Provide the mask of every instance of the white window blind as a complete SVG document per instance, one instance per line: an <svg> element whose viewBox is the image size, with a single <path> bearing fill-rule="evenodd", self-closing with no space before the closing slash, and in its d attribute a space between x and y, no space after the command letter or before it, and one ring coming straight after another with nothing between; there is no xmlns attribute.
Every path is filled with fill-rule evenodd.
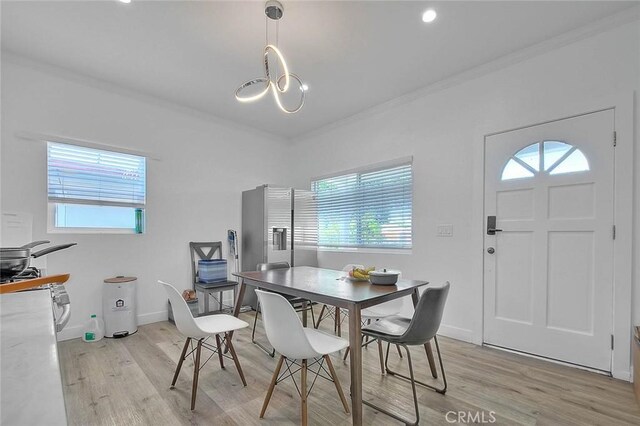
<svg viewBox="0 0 640 426"><path fill-rule="evenodd" d="M319 179L312 181L312 188L316 195L318 214L319 245L322 247L353 248L410 249L412 245L412 206L413 198L412 165L410 160L390 165L350 172L337 176Z"/></svg>
<svg viewBox="0 0 640 426"><path fill-rule="evenodd" d="M52 142L48 142L48 156L47 160L48 176L48 202L143 208L146 201L146 158L141 156Z"/></svg>

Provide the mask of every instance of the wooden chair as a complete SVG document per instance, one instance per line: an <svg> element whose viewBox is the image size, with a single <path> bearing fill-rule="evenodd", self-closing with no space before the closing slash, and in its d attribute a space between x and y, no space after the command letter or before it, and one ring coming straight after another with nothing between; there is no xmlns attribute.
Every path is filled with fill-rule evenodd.
<svg viewBox="0 0 640 426"><path fill-rule="evenodd" d="M228 348L244 387L247 385L240 363L228 333L249 326L247 323L231 315L219 314L194 318L182 296L173 286L161 281L157 282L164 287L172 305L176 327L186 338L185 342L171 385L174 387L184 361L187 357L195 352L191 405L191 410L195 409L199 372L202 367L200 364L202 347L207 348L218 355L221 368L225 369L223 358L230 357L223 353L222 344ZM209 345L206 341L210 337L215 338L216 347ZM197 342L195 350L193 346L193 339ZM191 352L187 352L191 345ZM219 335L223 335L222 340Z"/></svg>
<svg viewBox="0 0 640 426"><path fill-rule="evenodd" d="M233 291L233 296L234 304L237 297L237 293L238 283L234 281L227 281L215 283L204 283L200 282L198 274L198 261L203 260L222 259L222 242L189 242L190 249L191 265L193 287L196 292L202 294L204 298L204 314L210 313L209 306L209 297L217 293L217 298L220 310L222 310L223 304L223 293L226 291Z"/></svg>
<svg viewBox="0 0 640 426"><path fill-rule="evenodd" d="M291 370L292 365L298 366L301 373L300 380L300 387L296 386L301 398L301 409L302 425L307 425L307 400L309 392L307 376L309 369L313 373L333 382L344 407L345 412L349 414L349 407L330 358L329 354L341 350L349 345L345 339L303 326L294 309L284 297L278 294L259 290L255 291L262 306L264 325L268 340L281 355L275 370L259 417L263 418L276 385L286 378L293 377ZM279 377L283 363L286 363L286 370L288 374L284 377ZM329 377L322 376L322 372L327 373ZM310 367L317 367L317 371L313 371ZM328 372L324 367L325 362L328 368ZM310 383L315 383L315 378Z"/></svg>

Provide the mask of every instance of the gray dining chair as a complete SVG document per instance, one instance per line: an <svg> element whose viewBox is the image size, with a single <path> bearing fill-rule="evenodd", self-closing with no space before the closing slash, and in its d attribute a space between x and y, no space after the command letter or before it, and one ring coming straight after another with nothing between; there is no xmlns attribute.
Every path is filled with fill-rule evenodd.
<svg viewBox="0 0 640 426"><path fill-rule="evenodd" d="M416 418L415 421L397 415L367 401L363 401L363 403L408 425L417 425L419 421L419 409L416 388L416 383L443 394L447 391L447 383L440 350L436 334L440 326L443 312L450 285L448 281L440 287L428 287L422 294L416 307L412 318L401 316L388 317L372 323L362 329L363 336L367 336L387 343L385 362L385 366L387 374L400 377L410 381L412 388ZM443 387L437 387L415 379L411 355L408 346L421 346L432 340L435 344L443 382ZM409 377L391 370L388 366L389 352L391 343L405 348L409 369Z"/></svg>
<svg viewBox="0 0 640 426"><path fill-rule="evenodd" d="M281 295L289 302L296 312L310 311L313 325L315 321L312 302L299 297L274 292ZM269 348L264 345L255 338L258 317L260 314L260 304L258 300L256 307L256 313L254 319L251 338L252 342L258 346L270 356L275 357L275 348ZM256 270L259 271L265 271L277 269L286 269L290 268L290 264L285 261L281 262L263 263L258 264Z"/></svg>

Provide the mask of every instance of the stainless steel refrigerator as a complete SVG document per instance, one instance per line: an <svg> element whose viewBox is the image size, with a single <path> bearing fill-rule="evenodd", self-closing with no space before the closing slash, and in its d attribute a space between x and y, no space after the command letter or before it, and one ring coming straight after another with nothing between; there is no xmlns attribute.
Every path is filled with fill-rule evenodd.
<svg viewBox="0 0 640 426"><path fill-rule="evenodd" d="M256 270L257 264L287 261L292 266L317 266L318 219L315 195L312 191L267 185L263 185L242 193L241 254L242 271ZM243 305L250 305L255 308L256 302L255 292L250 286L245 294Z"/></svg>

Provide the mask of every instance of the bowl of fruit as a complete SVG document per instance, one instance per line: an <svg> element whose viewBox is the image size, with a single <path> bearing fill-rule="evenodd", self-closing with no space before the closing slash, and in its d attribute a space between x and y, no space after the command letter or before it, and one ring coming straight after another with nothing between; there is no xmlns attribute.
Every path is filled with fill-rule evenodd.
<svg viewBox="0 0 640 426"><path fill-rule="evenodd" d="M358 267L354 267L348 271L348 278L353 281L369 281L369 273L375 269L375 267L363 268Z"/></svg>

